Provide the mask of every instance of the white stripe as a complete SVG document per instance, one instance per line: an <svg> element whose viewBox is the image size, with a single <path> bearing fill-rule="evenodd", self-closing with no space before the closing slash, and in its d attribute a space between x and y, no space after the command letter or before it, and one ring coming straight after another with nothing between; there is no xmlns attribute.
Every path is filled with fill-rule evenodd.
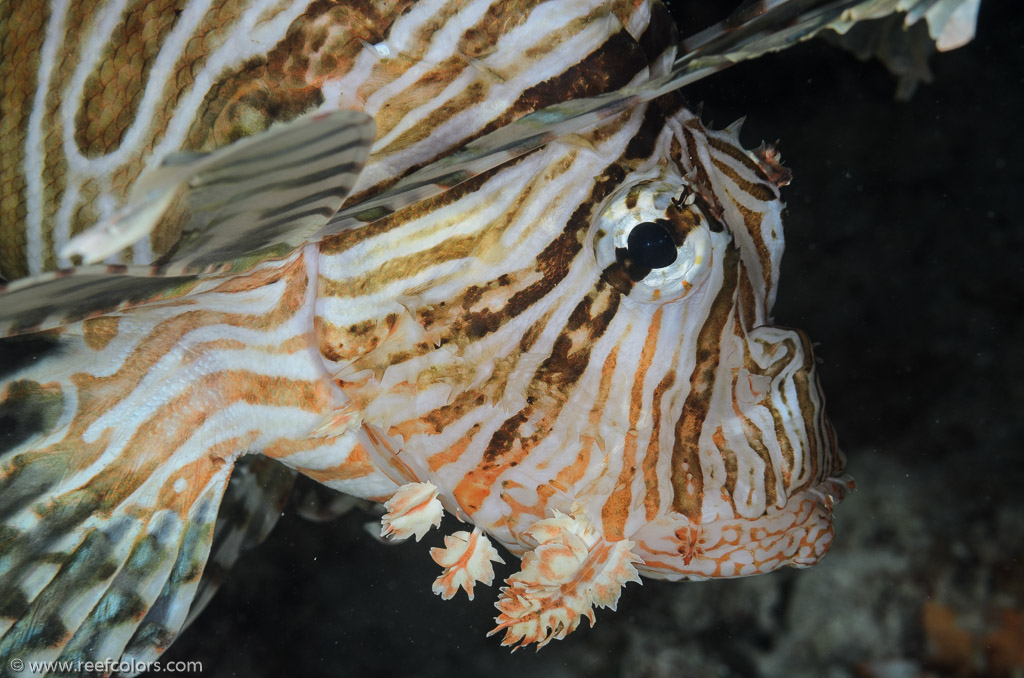
<svg viewBox="0 0 1024 678"><path fill-rule="evenodd" d="M439 150L457 145L470 134L509 106L529 88L565 71L567 55L586 55L599 48L619 26L614 16L609 14L607 22L591 22L561 45L550 33L559 32L567 21L571 20L563 3L552 3L558 7L545 6L534 11L527 22L508 35L502 36L493 53L481 59L482 64L508 77L504 83L491 85L485 99L476 105L461 109L449 119L431 130L430 144L418 143L389 155L386 162L372 163L365 168L356 187L357 191L394 176L396 172L435 156ZM436 63L452 55L451 45L456 44L467 26L451 21L446 27L450 42L434 40L426 57L395 81L375 92L366 101L366 112L374 114L394 97L404 96L419 77ZM465 91L469 85L480 79L480 75L471 67L466 69L437 96L408 112L386 136L378 140L375 149L383 148L425 121L435 111ZM524 51L545 44L545 40L558 45L558 49L550 49L537 62L524 65L521 56ZM579 9L584 12L589 7L585 5Z"/></svg>
<svg viewBox="0 0 1024 678"><path fill-rule="evenodd" d="M487 3L477 1L448 19L439 30L432 34L426 51L419 60L398 78L375 92L366 101L366 111L372 114L391 99L405 92L420 79L423 75L454 54L453 46L457 45L464 32L478 22L489 7ZM401 51L409 37L402 35L407 31L400 31L397 23L392 32L392 43ZM402 124L393 129L390 134L378 142L383 146L396 136L411 127L404 118ZM443 103L443 97L438 97L422 106L415 111L432 111Z"/></svg>
<svg viewBox="0 0 1024 678"><path fill-rule="evenodd" d="M70 221L78 203L80 181L74 180L69 172L67 179L67 183L54 219L53 237L56 245L55 250L59 250L62 244L67 242L70 238ZM69 258L57 257L57 267L66 267L71 265Z"/></svg>
<svg viewBox="0 0 1024 678"><path fill-rule="evenodd" d="M70 239L70 223L71 217L78 205L79 189L83 182L78 169L87 160L79 153L75 132L75 117L82 103L86 81L100 63L104 48L123 13L128 0L114 0L108 5L98 8L95 14L98 18L87 33L89 37L82 45L78 54L79 60L66 88L59 93L61 100L59 111L62 129L62 145L69 172L65 174L66 186L53 224L53 239L57 250ZM70 259L58 257L57 266L62 267L70 265Z"/></svg>

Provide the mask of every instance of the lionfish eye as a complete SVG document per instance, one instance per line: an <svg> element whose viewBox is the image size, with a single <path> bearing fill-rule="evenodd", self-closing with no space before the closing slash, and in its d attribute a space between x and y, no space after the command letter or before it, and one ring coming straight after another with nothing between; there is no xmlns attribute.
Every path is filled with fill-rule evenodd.
<svg viewBox="0 0 1024 678"><path fill-rule="evenodd" d="M682 298L706 278L712 264L713 238L708 221L701 209L691 201L679 200L680 188L679 182L647 180L622 187L608 202L602 210L592 231L594 252L604 279L631 299L640 302L671 302ZM728 239L730 235L723 233L719 236Z"/></svg>
<svg viewBox="0 0 1024 678"><path fill-rule="evenodd" d="M664 268L675 262L677 258L677 252L675 243L669 231L670 225L660 220L640 223L631 230L627 239L627 251L629 260L638 268L650 270Z"/></svg>

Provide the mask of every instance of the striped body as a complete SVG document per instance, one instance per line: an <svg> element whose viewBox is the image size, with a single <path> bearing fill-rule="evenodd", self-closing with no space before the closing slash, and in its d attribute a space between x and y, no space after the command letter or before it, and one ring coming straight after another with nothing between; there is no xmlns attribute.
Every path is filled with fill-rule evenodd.
<svg viewBox="0 0 1024 678"><path fill-rule="evenodd" d="M4 346L42 358L1 376L0 413L16 423L0 452L0 598L0 650L38 658L156 657L184 624L209 552L237 555L237 543L214 536L213 519L235 463L245 454L262 454L335 489L389 504L384 529L402 537L419 532L417 513L435 501L471 526L433 557L446 568L434 589L446 597L490 578L488 534L524 560L497 603L506 644L550 641L571 632L596 604L614 607L621 585L642 575L671 579L739 576L818 561L832 540L832 497L842 497L842 458L824 413L810 345L801 333L768 326L782 249L780 170L769 148L753 154L740 148L735 130L710 131L672 93L522 155L436 196L237 272L199 277L183 291ZM51 3L44 11L14 8L12 44L31 60L3 58L3 83L2 273L12 278L54 268L59 244L117 206L144 167L157 167L174 150L210 150L315 109L356 108L374 116L377 139L347 205L369 200L403 176L481 135L559 101L607 92L663 74L672 64L674 35L660 4L582 0L570 2L272 3L233 4ZM674 258L668 266L644 264L629 239L636 225L659 224ZM186 218L178 203L151 238L124 256L143 263L170 249Z"/></svg>

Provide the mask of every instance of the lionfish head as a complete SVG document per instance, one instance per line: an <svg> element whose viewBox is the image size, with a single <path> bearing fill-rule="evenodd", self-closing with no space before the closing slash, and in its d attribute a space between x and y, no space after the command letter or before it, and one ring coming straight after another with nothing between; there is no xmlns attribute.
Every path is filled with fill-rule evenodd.
<svg viewBox="0 0 1024 678"><path fill-rule="evenodd" d="M641 574L670 579L749 575L785 565L810 565L822 556L832 538L831 505L842 489L842 456L824 412L811 346L801 332L769 326L783 244L779 185L788 178L770 147L751 154L738 145L737 128L710 131L672 95L579 135L549 144L426 203L398 212L355 235L345 233L323 246L318 324L320 351L380 451L373 461L397 483L416 489L389 504L393 516L436 495L448 511L495 537L524 561L498 603L507 643L548 640L572 629L591 604L614 605L619 586ZM549 620L516 601L531 600L575 613ZM590 591L574 604L551 592L570 581ZM614 581L614 597L592 593ZM379 257L387 263L369 270L364 262Z"/></svg>

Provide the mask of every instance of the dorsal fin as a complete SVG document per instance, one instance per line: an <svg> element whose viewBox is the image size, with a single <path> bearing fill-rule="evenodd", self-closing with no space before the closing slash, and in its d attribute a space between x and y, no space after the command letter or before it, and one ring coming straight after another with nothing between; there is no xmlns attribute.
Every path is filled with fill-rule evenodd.
<svg viewBox="0 0 1024 678"><path fill-rule="evenodd" d="M749 0L726 19L683 42L683 51L666 74L636 85L593 97L576 99L552 105L527 115L471 142L461 149L414 172L374 198L349 207L335 214L317 236L321 238L374 221L405 207L433 196L559 138L573 134L639 105L704 78L733 64L786 48L811 37L828 28L843 30L857 22L940 2L973 5L974 0L864 0ZM935 31L952 30L953 20L937 20Z"/></svg>

